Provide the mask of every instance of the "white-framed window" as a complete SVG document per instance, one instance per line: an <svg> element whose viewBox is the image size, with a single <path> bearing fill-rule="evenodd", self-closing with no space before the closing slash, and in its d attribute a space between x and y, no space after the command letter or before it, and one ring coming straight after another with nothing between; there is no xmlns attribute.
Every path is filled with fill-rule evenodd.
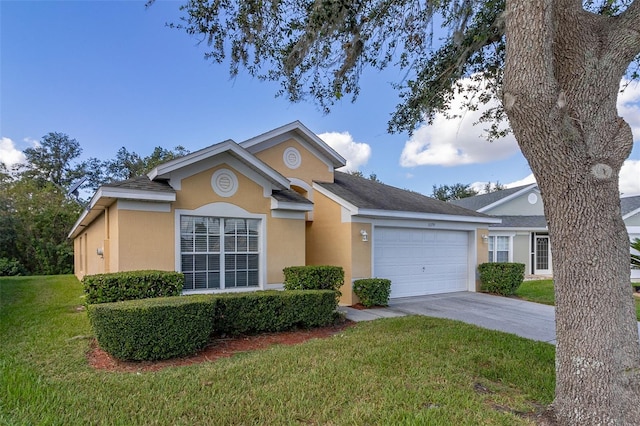
<svg viewBox="0 0 640 426"><path fill-rule="evenodd" d="M511 237L507 236L488 236L488 262L509 262L510 257L510 253Z"/></svg>
<svg viewBox="0 0 640 426"><path fill-rule="evenodd" d="M180 215L180 262L181 270L185 276L184 292L194 291L258 287L260 283L260 252L259 247L260 219L211 217L207 216Z"/></svg>

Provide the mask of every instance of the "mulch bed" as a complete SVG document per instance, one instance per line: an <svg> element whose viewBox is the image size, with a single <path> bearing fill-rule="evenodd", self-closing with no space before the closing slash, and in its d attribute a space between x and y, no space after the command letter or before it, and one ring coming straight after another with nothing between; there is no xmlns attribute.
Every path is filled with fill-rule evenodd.
<svg viewBox="0 0 640 426"><path fill-rule="evenodd" d="M257 335L217 338L213 341L202 351L192 356L182 358L157 361L145 361L139 362L118 360L112 357L99 347L95 339L91 342L87 357L89 365L96 369L109 371L124 372L144 372L157 371L168 367L183 366L207 362L213 362L221 358L230 357L237 353L264 349L276 344L287 345L295 345L311 339L326 338L335 335L356 323L347 320L342 324L312 329L305 329L274 333L266 333Z"/></svg>

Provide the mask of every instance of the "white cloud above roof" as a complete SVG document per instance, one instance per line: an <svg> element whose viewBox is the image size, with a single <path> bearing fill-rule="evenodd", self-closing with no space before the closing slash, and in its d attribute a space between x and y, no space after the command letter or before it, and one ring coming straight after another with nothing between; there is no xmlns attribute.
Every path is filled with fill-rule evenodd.
<svg viewBox="0 0 640 426"><path fill-rule="evenodd" d="M461 118L450 119L441 114L436 115L433 125L422 125L414 133L410 139L406 142L400 158L400 166L405 167L412 167L426 165L454 166L468 164L486 163L504 159L518 152L519 148L513 134L491 143L487 141L484 134L488 124L473 125L485 110L496 105L496 101L492 101L477 111L463 111L463 96L457 95L451 103L451 115L461 115ZM470 80L465 79L462 84L470 84Z"/></svg>
<svg viewBox="0 0 640 426"><path fill-rule="evenodd" d="M624 195L640 195L640 160L627 160L622 166L619 179L619 184L620 192Z"/></svg>
<svg viewBox="0 0 640 426"><path fill-rule="evenodd" d="M457 95L451 103L451 115L462 115L462 118L448 119L440 114L436 116L433 125L423 125L418 128L410 139L406 142L400 158L400 166L405 167L411 167L427 165L455 166L467 164L480 164L504 159L520 151L513 134L492 143L486 141L483 134L487 124L475 125L483 111L488 108L496 105L495 100L476 111L470 111L464 112L462 96ZM617 104L619 113L631 126L635 141L640 143L640 83L634 82L629 83L623 80L620 87L628 86L619 95ZM470 80L466 79L461 82L468 85Z"/></svg>
<svg viewBox="0 0 640 426"><path fill-rule="evenodd" d="M346 166L338 170L345 171L354 171L359 170L360 167L366 164L371 156L371 147L365 143L355 141L349 132L327 132L318 135L321 139L342 156L346 159Z"/></svg>
<svg viewBox="0 0 640 426"><path fill-rule="evenodd" d="M24 162L26 158L23 152L17 148L14 142L10 138L2 137L0 140L0 162L2 162L9 167L15 164Z"/></svg>

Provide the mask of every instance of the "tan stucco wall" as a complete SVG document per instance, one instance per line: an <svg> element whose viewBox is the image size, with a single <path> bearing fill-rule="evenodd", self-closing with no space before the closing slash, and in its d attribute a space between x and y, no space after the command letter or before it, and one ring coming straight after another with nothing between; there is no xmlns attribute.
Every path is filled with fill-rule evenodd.
<svg viewBox="0 0 640 426"><path fill-rule="evenodd" d="M184 209L193 210L208 204L216 202L223 202L236 205L252 213L267 213L270 209L270 197L265 198L263 192L263 188L232 167L226 164L218 166L196 174L182 180L181 185L181 190L177 191L176 200L173 204L173 209ZM216 194L211 185L211 179L214 173L220 169L227 169L233 171L238 180L238 190L232 197L222 197Z"/></svg>
<svg viewBox="0 0 640 426"><path fill-rule="evenodd" d="M530 190L514 199L508 201L492 209L482 212L491 215L525 215L529 216L536 215L540 216L544 215L544 208L541 195L536 190ZM528 198L529 194L535 194L537 198L536 204L529 203Z"/></svg>
<svg viewBox="0 0 640 426"><path fill-rule="evenodd" d="M167 213L127 210L119 210L119 236L118 271L124 271L154 269L171 271L175 269L174 240L173 213Z"/></svg>
<svg viewBox="0 0 640 426"><path fill-rule="evenodd" d="M308 265L327 265L340 266L344 269L345 277L344 284L341 289L342 295L339 303L345 305L351 305L355 302L352 290L353 268L352 270L353 258L352 248L354 241L353 230L353 223L341 223L341 207L330 199L317 192L314 201L315 206L314 221L307 223L307 244L306 257ZM356 251L359 259L364 257L360 249Z"/></svg>
<svg viewBox="0 0 640 426"><path fill-rule="evenodd" d="M284 281L283 268L290 266L304 266L306 262L305 248L306 244L305 231L305 220L295 219L285 219L271 218L267 220L267 284L280 284Z"/></svg>
<svg viewBox="0 0 640 426"><path fill-rule="evenodd" d="M86 275L91 275L105 272L105 261L103 257L97 254L97 249L103 248L105 236L105 215L103 211L88 227L83 230L74 241L75 261L75 275L80 279Z"/></svg>
<svg viewBox="0 0 640 426"><path fill-rule="evenodd" d="M313 180L329 182L333 182L333 172L329 170L328 165L306 149L303 145L293 139L286 141L255 154L261 160L287 178L297 178L304 181L311 186ZM298 168L292 169L286 166L283 159L284 152L288 147L293 147L299 151L301 156L301 163Z"/></svg>
<svg viewBox="0 0 640 426"><path fill-rule="evenodd" d="M118 232L119 226L119 212L115 203L108 208L108 236L107 234L108 243L105 243L105 258L108 263L108 268L106 272L115 272L119 271L119 258L120 254L119 245L120 237Z"/></svg>

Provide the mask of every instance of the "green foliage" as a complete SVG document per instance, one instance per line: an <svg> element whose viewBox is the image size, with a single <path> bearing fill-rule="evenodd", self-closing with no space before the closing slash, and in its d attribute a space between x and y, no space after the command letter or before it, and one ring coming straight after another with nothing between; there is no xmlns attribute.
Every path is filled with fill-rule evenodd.
<svg viewBox="0 0 640 426"><path fill-rule="evenodd" d="M75 139L71 139L68 135L57 132L51 132L44 136L36 147L24 149L24 153L27 160L25 164L21 165L21 173L22 178L37 180L41 182L50 182L60 188L67 188L71 183L84 175L84 170L81 164L74 164L74 160L78 158L82 152L79 142Z"/></svg>
<svg viewBox="0 0 640 426"><path fill-rule="evenodd" d="M160 271L148 270L150 271L135 271L90 275L85 276L82 281L86 295L86 302L90 304L114 302L128 300L174 296L180 295L184 284L184 275L178 272Z"/></svg>
<svg viewBox="0 0 640 426"><path fill-rule="evenodd" d="M20 263L20 262L14 259L10 259L2 257L0 257L0 276L15 276L24 275L24 269Z"/></svg>
<svg viewBox="0 0 640 426"><path fill-rule="evenodd" d="M190 355L205 347L211 335L235 334L248 334L288 330L297 327L310 328L329 325L334 322L337 305L333 291L261 291L257 292L197 295L158 298L89 305L88 310L90 319L100 346L112 355L120 359L135 360L155 360Z"/></svg>
<svg viewBox="0 0 640 426"><path fill-rule="evenodd" d="M353 290L360 300L363 306L367 307L376 306L388 306L388 302L391 289L391 281L387 279L375 278L370 278L368 279L363 279L355 280L353 284Z"/></svg>
<svg viewBox="0 0 640 426"><path fill-rule="evenodd" d="M630 245L633 250L635 250L636 251L631 253L631 266L636 269L640 269L640 238L637 238L632 241Z"/></svg>
<svg viewBox="0 0 640 426"><path fill-rule="evenodd" d="M157 360L190 355L202 349L207 344L211 331L212 319L216 301L210 297L189 296L183 297L161 298L89 305L88 312L90 320L101 348L116 358L124 360Z"/></svg>
<svg viewBox="0 0 640 426"><path fill-rule="evenodd" d="M0 257L13 258L22 263L26 274L43 275L72 273L73 267L73 244L67 238L67 234L79 215L82 208L76 202L67 198L64 190L52 183L44 180L21 177L0 184L0 246Z"/></svg>
<svg viewBox="0 0 640 426"><path fill-rule="evenodd" d="M163 163L188 154L188 150L181 146L177 146L172 151L158 146L154 150L150 155L142 156L135 152L128 151L126 147L121 147L118 151L114 159L102 160L95 158L88 159L84 164L87 171L87 176L88 180L86 187L95 190L104 183L129 179L141 176L147 173L157 166Z"/></svg>
<svg viewBox="0 0 640 426"><path fill-rule="evenodd" d="M328 325L332 323L337 306L335 295L330 291L263 291L248 293L222 294L218 296L214 329L216 333L233 334L245 334L288 330L296 327L309 328Z"/></svg>
<svg viewBox="0 0 640 426"><path fill-rule="evenodd" d="M478 266L480 275L481 287L481 291L491 293L507 296L515 294L524 279L524 275L525 265L521 263L504 263L499 262L495 263L484 263Z"/></svg>
<svg viewBox="0 0 640 426"><path fill-rule="evenodd" d="M432 197L442 201L446 201L457 200L478 195L478 193L475 189L471 188L470 184L457 183L450 186L448 185L441 185L439 186L433 185Z"/></svg>
<svg viewBox="0 0 640 426"><path fill-rule="evenodd" d="M325 289L334 290L338 296L341 294L339 289L344 284L344 271L341 266L299 266L287 267L283 269L284 275L284 288L287 290L320 290Z"/></svg>

